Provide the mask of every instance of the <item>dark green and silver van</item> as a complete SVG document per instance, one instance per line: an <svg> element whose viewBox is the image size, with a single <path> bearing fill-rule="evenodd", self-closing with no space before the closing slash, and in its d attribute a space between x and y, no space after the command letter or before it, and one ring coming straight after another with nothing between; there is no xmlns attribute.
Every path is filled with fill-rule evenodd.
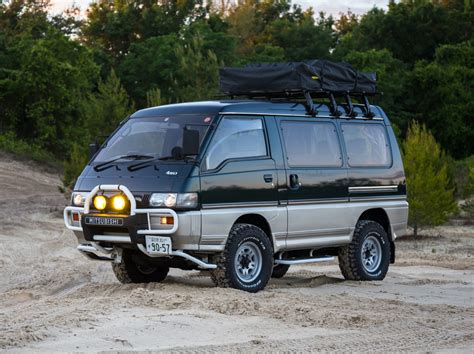
<svg viewBox="0 0 474 354"><path fill-rule="evenodd" d="M78 250L93 260L111 261L114 272L120 282L158 282L165 279L170 268L208 270L216 285L254 292L263 289L271 277L282 277L291 265L332 260L337 257L344 278L355 280L382 280L395 259L395 240L406 233L408 209L404 171L397 142L390 123L380 107L364 105L337 105L338 115L328 103L320 103L310 115L307 105L296 102L250 99L175 104L140 110L125 120L101 147L93 150L91 160L77 180L69 206L64 211L65 225L75 233L79 242Z"/></svg>

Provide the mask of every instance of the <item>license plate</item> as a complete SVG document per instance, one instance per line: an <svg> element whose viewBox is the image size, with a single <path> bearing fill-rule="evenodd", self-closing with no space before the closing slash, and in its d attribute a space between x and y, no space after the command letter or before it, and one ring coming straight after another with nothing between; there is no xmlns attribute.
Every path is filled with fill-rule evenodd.
<svg viewBox="0 0 474 354"><path fill-rule="evenodd" d="M172 251L172 244L171 239L170 237L152 236L145 236L146 246L147 251L151 254L162 255L170 255Z"/></svg>
<svg viewBox="0 0 474 354"><path fill-rule="evenodd" d="M112 226L123 226L123 220L122 218L118 218L98 217L86 217L85 219L85 223L91 225Z"/></svg>

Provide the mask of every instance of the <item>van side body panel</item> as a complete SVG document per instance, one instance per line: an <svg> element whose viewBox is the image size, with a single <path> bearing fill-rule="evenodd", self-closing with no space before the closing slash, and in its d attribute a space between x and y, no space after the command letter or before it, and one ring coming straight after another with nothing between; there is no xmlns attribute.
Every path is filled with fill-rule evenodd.
<svg viewBox="0 0 474 354"><path fill-rule="evenodd" d="M223 250L229 233L235 221L243 215L256 214L263 216L269 224L275 251L328 247L337 247L351 242L355 227L362 214L368 210L381 208L385 211L390 222L389 232L392 239L405 233L408 208L406 200L406 189L402 161L394 133L385 116L381 119L371 120L351 120L287 115L266 116L265 121L271 160L245 160L227 163L219 172L209 174L201 173L202 201L202 234L199 249L203 251ZM339 167L322 168L306 167L294 168L289 166L280 124L282 121L319 122L331 122L337 131L343 161ZM385 128L391 154L391 164L382 168L353 168L348 165L346 147L344 142L342 124L355 122L359 124L378 124ZM254 189L260 175L269 172L274 173L276 187L272 188ZM299 176L302 187L297 190L290 188L290 174L295 174ZM230 114L246 114L240 112Z"/></svg>

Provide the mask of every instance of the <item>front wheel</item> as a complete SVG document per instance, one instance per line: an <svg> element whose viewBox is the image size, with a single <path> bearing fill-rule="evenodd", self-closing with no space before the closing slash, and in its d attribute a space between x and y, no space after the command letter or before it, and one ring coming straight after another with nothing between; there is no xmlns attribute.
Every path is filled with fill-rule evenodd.
<svg viewBox="0 0 474 354"><path fill-rule="evenodd" d="M169 271L169 267L138 264L133 260L132 253L127 250L124 250L122 256L122 261L119 263L112 262L112 269L117 279L123 284L130 283L142 283L161 282L166 278Z"/></svg>
<svg viewBox="0 0 474 354"><path fill-rule="evenodd" d="M345 279L352 280L383 280L389 268L391 248L387 233L379 223L368 220L360 220L356 226L352 241L349 245L340 248L338 257L339 259L339 266Z"/></svg>
<svg viewBox="0 0 474 354"><path fill-rule="evenodd" d="M273 265L273 253L272 246L266 234L259 228L253 225L247 224L235 224L229 235L224 251L213 258L214 262L218 265L217 269L211 271L211 278L219 287L230 287L249 292L256 292L263 289L266 285L272 273Z"/></svg>

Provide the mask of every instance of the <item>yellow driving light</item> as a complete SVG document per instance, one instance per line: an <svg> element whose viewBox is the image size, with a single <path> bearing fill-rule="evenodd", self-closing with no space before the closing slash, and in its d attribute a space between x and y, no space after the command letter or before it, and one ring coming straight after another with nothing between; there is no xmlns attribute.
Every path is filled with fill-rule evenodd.
<svg viewBox="0 0 474 354"><path fill-rule="evenodd" d="M103 210L106 208L107 202L106 198L104 196L100 195L98 196L96 196L93 201L94 207L98 210Z"/></svg>
<svg viewBox="0 0 474 354"><path fill-rule="evenodd" d="M114 209L120 211L124 209L125 209L126 203L126 202L125 198L121 195L116 195L118 196L113 197L112 201L112 205Z"/></svg>

